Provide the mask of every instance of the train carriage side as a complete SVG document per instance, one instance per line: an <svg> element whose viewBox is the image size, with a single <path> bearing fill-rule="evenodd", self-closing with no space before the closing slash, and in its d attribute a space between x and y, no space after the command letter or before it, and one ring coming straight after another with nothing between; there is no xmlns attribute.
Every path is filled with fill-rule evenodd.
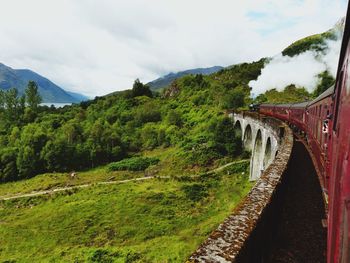
<svg viewBox="0 0 350 263"><path fill-rule="evenodd" d="M275 106L274 104L260 104L259 107L259 113L269 116L274 116L274 112Z"/></svg>
<svg viewBox="0 0 350 263"><path fill-rule="evenodd" d="M291 104L262 104L261 103L259 112L263 114L277 118L288 122L289 121L290 109Z"/></svg>
<svg viewBox="0 0 350 263"><path fill-rule="evenodd" d="M306 108L306 113L305 117L307 137L308 143L315 157L317 163L317 167L320 173L320 182L323 189L328 189L329 181L330 157L331 153L331 149L330 145L331 141L332 118L332 109L333 105L332 96L334 92L334 86L327 90L318 97L309 103Z"/></svg>
<svg viewBox="0 0 350 263"><path fill-rule="evenodd" d="M275 117L276 117L282 120L289 122L290 116L290 108L291 104L276 104L275 107L275 111L274 113Z"/></svg>
<svg viewBox="0 0 350 263"><path fill-rule="evenodd" d="M337 74L334 95L333 122L333 126L331 131L332 148L332 152L330 164L329 205L328 232L328 247L327 251L328 257L328 263L333 262L350 263L350 64L350 6L348 6L347 14Z"/></svg>
<svg viewBox="0 0 350 263"><path fill-rule="evenodd" d="M298 131L305 131L306 129L306 108L309 103L310 102L304 102L300 103L296 103L291 105L290 108L290 113L289 120L290 124L294 126Z"/></svg>

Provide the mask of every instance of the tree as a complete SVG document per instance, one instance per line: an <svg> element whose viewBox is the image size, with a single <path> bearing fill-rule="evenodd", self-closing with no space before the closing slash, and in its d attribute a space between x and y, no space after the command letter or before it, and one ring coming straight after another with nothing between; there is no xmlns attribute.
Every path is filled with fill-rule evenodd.
<svg viewBox="0 0 350 263"><path fill-rule="evenodd" d="M39 93L37 84L33 81L29 81L27 87L25 91L26 97L26 102L29 108L35 112L37 112L38 105L42 102L42 98Z"/></svg>
<svg viewBox="0 0 350 263"><path fill-rule="evenodd" d="M157 127L153 124L149 123L145 125L144 126L141 131L141 138L143 146L146 149L152 149L158 146L158 132Z"/></svg>
<svg viewBox="0 0 350 263"><path fill-rule="evenodd" d="M245 103L244 102L245 94L243 91L234 89L233 91L228 92L224 99L223 106L224 109L234 109L234 110L240 107L243 107Z"/></svg>
<svg viewBox="0 0 350 263"><path fill-rule="evenodd" d="M5 95L6 97L5 91L1 90L0 91L0 109L4 109L5 107Z"/></svg>
<svg viewBox="0 0 350 263"><path fill-rule="evenodd" d="M166 120L169 125L173 125L180 126L182 125L181 115L175 110L169 110L169 111L166 117Z"/></svg>
<svg viewBox="0 0 350 263"><path fill-rule="evenodd" d="M231 119L227 117L218 120L217 121L214 125L211 130L213 130L213 138L215 143L216 143L218 151L223 155L228 154L232 156L237 156L241 154L243 149L242 143L241 141L241 137L236 134L234 128L233 123Z"/></svg>
<svg viewBox="0 0 350 263"><path fill-rule="evenodd" d="M31 123L24 127L20 138L18 154L17 158L16 163L19 173L19 178L28 178L43 171L44 169L44 165L42 160L40 157L40 153L43 147L45 146L47 139L46 131L36 123Z"/></svg>
<svg viewBox="0 0 350 263"><path fill-rule="evenodd" d="M323 92L329 88L333 85L334 85L335 81L334 77L327 71L325 71L317 75L319 80L318 84L314 92L313 91L313 96L316 97L323 93Z"/></svg>
<svg viewBox="0 0 350 263"><path fill-rule="evenodd" d="M133 97L142 96L147 96L152 98L153 96L153 95L149 87L150 86L145 85L138 79L136 79L133 85L132 91L132 95Z"/></svg>
<svg viewBox="0 0 350 263"><path fill-rule="evenodd" d="M18 172L16 164L17 153L18 149L16 148L6 148L0 150L0 181L2 182L6 182L16 180L18 175Z"/></svg>
<svg viewBox="0 0 350 263"><path fill-rule="evenodd" d="M41 151L40 156L43 161L45 161L45 168L50 171L66 171L73 168L74 158L74 147L68 144L64 137L60 138L57 138L53 141L48 141Z"/></svg>
<svg viewBox="0 0 350 263"><path fill-rule="evenodd" d="M16 88L12 88L5 92L4 98L5 114L6 118L11 124L14 123L19 123L23 114L24 114L24 101L25 99L23 95L21 98L18 96L18 92Z"/></svg>

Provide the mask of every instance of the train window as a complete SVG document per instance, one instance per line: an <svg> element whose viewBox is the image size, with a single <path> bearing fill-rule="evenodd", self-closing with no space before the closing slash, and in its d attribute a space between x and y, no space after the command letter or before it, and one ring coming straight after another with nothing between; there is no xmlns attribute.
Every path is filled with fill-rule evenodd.
<svg viewBox="0 0 350 263"><path fill-rule="evenodd" d="M345 69L343 69L340 74L339 82L336 84L336 88L335 92L336 98L334 117L333 128L334 131L336 131L338 116L339 108L340 104L339 106L341 91L341 90L343 86L344 70Z"/></svg>

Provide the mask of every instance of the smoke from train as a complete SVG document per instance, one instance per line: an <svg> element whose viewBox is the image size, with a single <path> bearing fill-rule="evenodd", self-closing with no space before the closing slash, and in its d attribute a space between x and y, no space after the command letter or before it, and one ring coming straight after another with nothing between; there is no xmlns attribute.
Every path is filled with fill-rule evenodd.
<svg viewBox="0 0 350 263"><path fill-rule="evenodd" d="M317 85L318 81L317 75L327 70L335 77L338 63L341 44L341 32L339 32L339 37L335 40L327 40L325 43L327 48L322 52L318 52L314 50L307 51L293 57L283 56L281 53L275 56L266 64L257 80L252 81L248 84L252 89L253 98L254 97L266 91L274 88L280 91L284 89L287 85L293 84L300 87L304 87L311 93Z"/></svg>

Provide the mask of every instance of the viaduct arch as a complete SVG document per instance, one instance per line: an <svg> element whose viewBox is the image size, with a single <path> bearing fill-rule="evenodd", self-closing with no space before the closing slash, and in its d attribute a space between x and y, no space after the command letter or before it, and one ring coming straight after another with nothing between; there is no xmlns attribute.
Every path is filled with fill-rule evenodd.
<svg viewBox="0 0 350 263"><path fill-rule="evenodd" d="M245 150L251 151L250 174L250 180L256 180L260 177L262 173L272 162L277 152L279 141L279 136L274 128L273 130L270 125L261 121L251 117L251 116L240 113L234 113L229 116L234 119L234 129L236 133L236 136L241 136L243 144Z"/></svg>

